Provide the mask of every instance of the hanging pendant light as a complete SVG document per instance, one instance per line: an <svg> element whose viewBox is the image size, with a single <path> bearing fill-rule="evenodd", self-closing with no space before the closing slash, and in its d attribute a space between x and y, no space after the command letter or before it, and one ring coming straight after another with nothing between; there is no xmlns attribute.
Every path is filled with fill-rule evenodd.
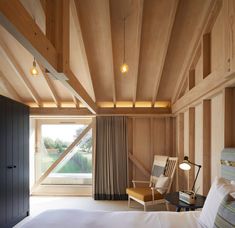
<svg viewBox="0 0 235 228"><path fill-rule="evenodd" d="M37 76L39 73L36 67L37 66L36 63L36 61L34 57L33 64L33 65L31 69L30 70L31 75L33 76Z"/></svg>
<svg viewBox="0 0 235 228"><path fill-rule="evenodd" d="M122 74L126 74L128 72L129 68L129 67L126 62L125 55L125 47L126 49L125 45L126 47L125 42L125 29L126 17L124 17L123 20L124 29L123 36L123 41L124 39L123 45L124 43L123 52L123 62L120 68L120 70Z"/></svg>

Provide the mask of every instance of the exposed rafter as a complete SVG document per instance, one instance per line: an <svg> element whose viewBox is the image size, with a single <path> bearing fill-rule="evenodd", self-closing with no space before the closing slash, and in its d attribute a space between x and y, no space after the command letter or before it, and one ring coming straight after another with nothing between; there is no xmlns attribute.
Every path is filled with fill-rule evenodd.
<svg viewBox="0 0 235 228"><path fill-rule="evenodd" d="M116 83L114 69L114 59L113 48L111 48L112 62L112 67L111 65L112 71L112 83L113 99L114 107L116 107L117 98L116 97ZM112 43L112 37L111 22L111 15L110 10L109 11L109 31L110 37L109 35L110 41L111 45ZM110 9L110 6L110 5L109 6L108 9ZM109 4L111 3L109 1L108 4Z"/></svg>
<svg viewBox="0 0 235 228"><path fill-rule="evenodd" d="M72 98L74 103L77 109L78 107L79 109L79 101L76 97L72 95Z"/></svg>
<svg viewBox="0 0 235 228"><path fill-rule="evenodd" d="M156 80L154 86L153 96L152 101L152 107L155 104L158 92L161 79L162 75L163 69L164 66L167 53L167 52L169 45L171 34L175 19L175 17L179 1L180 0L175 0L172 7L171 12L170 18L169 25L167 33L167 38L166 38L164 43L162 44L164 47L161 63L159 67L159 71L157 76L156 74Z"/></svg>
<svg viewBox="0 0 235 228"><path fill-rule="evenodd" d="M87 74L88 72L88 79L92 88L92 91L95 97L95 93L92 78L90 74L90 71L87 57L84 43L82 33L80 24L78 14L78 10L76 9L80 6L78 6L78 1L72 0L70 2L71 6L70 4L71 11L71 15L73 19L75 24L75 28L77 33L79 45L81 49L84 65L84 69L85 67ZM96 98L95 99L96 101Z"/></svg>
<svg viewBox="0 0 235 228"><path fill-rule="evenodd" d="M38 64L41 70L44 77L46 83L49 89L51 95L57 107L60 107L61 106L61 102L59 97L51 81L51 80L45 71L45 70L41 64Z"/></svg>
<svg viewBox="0 0 235 228"><path fill-rule="evenodd" d="M190 50L187 55L185 59L188 59L184 63L181 69L175 88L172 98L172 103L176 102L177 97L179 97L179 94L181 90L182 83L188 75L187 72L189 72L192 63L194 59L197 54L198 48L200 44L201 39L203 35L203 34L208 32L208 29L210 29L215 21L220 10L222 5L222 1L220 0L212 0L205 14L201 19L201 21L198 26L199 26L196 31L198 32L193 36L193 37L191 41Z"/></svg>
<svg viewBox="0 0 235 228"><path fill-rule="evenodd" d="M40 98L38 94L34 88L31 84L24 72L18 63L15 58L7 47L5 43L4 44L2 40L0 40L0 50L3 54L10 65L11 67L18 76L31 96L32 98L39 107L42 106L42 103Z"/></svg>
<svg viewBox="0 0 235 228"><path fill-rule="evenodd" d="M28 51L52 74L57 78L86 106L94 113L96 113L96 105L84 88L71 71L68 67L69 62L68 59L69 38L68 25L68 20L63 20L62 23L57 23L57 26L63 27L56 30L57 32L66 29L63 33L62 46L57 46L60 50L56 50L56 49L48 38L42 32L38 26L30 16L29 14L22 5L19 0L14 0L10 1L6 0L2 0L0 3L0 22ZM62 10L62 14L63 18L69 18L67 14L69 13L68 8L68 1L64 0L57 0L63 3L61 8L58 9L58 11ZM67 81L64 79L68 79Z"/></svg>
<svg viewBox="0 0 235 228"><path fill-rule="evenodd" d="M16 100L22 103L23 103L23 101L19 94L18 93L15 89L7 79L7 77L5 77L5 76L0 70L0 80L3 84L5 88L14 100Z"/></svg>
<svg viewBox="0 0 235 228"><path fill-rule="evenodd" d="M135 79L134 80L133 100L133 106L135 106L136 99L137 95L138 82L139 70L140 52L141 40L141 34L142 24L143 12L143 8L144 0L143 2L142 0L137 2L138 6L138 8L137 15L138 13L137 19L138 17L137 25L136 30L137 28L136 35L137 35L136 38L135 46L134 51L135 49L135 55L138 60L138 62L137 60L134 66L133 64L133 75Z"/></svg>

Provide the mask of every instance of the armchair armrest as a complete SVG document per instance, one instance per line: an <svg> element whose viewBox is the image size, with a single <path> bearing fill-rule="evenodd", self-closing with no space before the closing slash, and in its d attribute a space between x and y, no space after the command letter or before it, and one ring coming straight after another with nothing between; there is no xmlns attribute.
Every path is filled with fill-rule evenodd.
<svg viewBox="0 0 235 228"><path fill-rule="evenodd" d="M136 180L132 180L133 185L134 189L136 187L136 183L149 184L150 184L150 181L144 181Z"/></svg>

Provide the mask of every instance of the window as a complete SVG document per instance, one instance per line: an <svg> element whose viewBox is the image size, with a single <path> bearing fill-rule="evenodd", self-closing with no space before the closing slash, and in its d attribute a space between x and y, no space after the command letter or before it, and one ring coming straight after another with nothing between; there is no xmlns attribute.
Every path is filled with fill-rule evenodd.
<svg viewBox="0 0 235 228"><path fill-rule="evenodd" d="M88 119L79 119L72 122L67 122L64 120L37 120L37 141L36 145L38 145L35 158L36 174L38 180L43 174L47 174L46 178L39 184L44 185L92 185L92 155L93 141L91 124L92 120L91 118ZM54 167L48 174L48 170L50 167Z"/></svg>

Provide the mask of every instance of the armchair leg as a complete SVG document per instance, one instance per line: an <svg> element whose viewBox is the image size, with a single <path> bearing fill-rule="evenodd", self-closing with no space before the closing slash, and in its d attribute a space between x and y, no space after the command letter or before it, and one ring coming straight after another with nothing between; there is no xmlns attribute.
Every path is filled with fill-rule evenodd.
<svg viewBox="0 0 235 228"><path fill-rule="evenodd" d="M128 195L128 208L130 208L131 204L131 199Z"/></svg>
<svg viewBox="0 0 235 228"><path fill-rule="evenodd" d="M170 211L169 204L170 203L165 202L166 207L167 211Z"/></svg>

